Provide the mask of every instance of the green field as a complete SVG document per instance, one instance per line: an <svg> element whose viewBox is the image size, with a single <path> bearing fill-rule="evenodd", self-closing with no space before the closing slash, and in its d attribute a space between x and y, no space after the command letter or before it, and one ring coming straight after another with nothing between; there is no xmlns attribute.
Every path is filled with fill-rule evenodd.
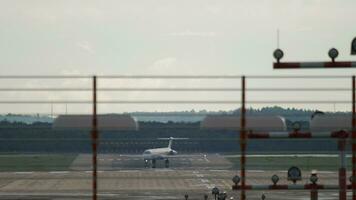
<svg viewBox="0 0 356 200"><path fill-rule="evenodd" d="M288 170L288 168L292 166L296 166L303 170L311 170L315 169L320 170L338 170L339 166L339 157L296 157L298 156L290 157L269 157L247 157L247 169L258 170ZM240 167L240 159L237 157L226 157L229 161L233 163L234 168L239 169ZM346 158L347 165L347 169L351 169L351 158Z"/></svg>
<svg viewBox="0 0 356 200"><path fill-rule="evenodd" d="M77 155L75 154L8 154L4 155L4 154L0 155L0 171L4 172L5 171L19 171L17 172L25 171L59 171L68 170L71 164Z"/></svg>

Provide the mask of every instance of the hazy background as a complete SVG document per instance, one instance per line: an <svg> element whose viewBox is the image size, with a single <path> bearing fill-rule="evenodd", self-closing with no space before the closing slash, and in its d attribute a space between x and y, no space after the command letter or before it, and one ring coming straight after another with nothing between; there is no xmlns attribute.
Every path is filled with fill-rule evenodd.
<svg viewBox="0 0 356 200"><path fill-rule="evenodd" d="M277 71L272 68L273 59L272 54L277 45L277 28L280 32L280 46L285 52L285 61L328 61L327 52L332 47L338 48L340 54L338 60L356 60L350 56L350 42L356 36L355 13L356 2L352 0L246 0L239 1L193 0L144 0L97 1L87 0L64 0L60 1L38 0L27 1L15 0L8 1L0 0L0 63L1 75L93 75L132 74L137 75L154 74L177 75L305 75L353 75L354 69L287 70ZM98 82L103 87L214 87L239 87L240 81L199 81L127 80ZM239 94L208 93L200 95L196 93L183 94L141 93L143 92L123 93L100 93L100 99L120 99L199 100L240 100ZM235 108L240 105L183 105L101 105L99 112L114 112L142 110L178 110L203 109L214 110ZM90 93L38 93L0 92L0 98L4 100L39 99L51 100L90 99ZM1 87L91 87L90 80L67 80L63 82L30 80L0 80ZM337 80L302 82L293 80L264 82L255 80L247 86L266 87L303 87L307 86L340 87L350 88L350 80ZM341 92L321 95L309 92L302 95L291 94L269 93L249 94L248 98L253 100L278 99L285 98L289 100L297 98L303 99L350 100L350 92ZM1 105L1 112L32 113L50 112L51 106L47 105ZM326 105L287 105L301 108L305 107L335 110L348 110L351 106L330 104ZM67 110L74 112L90 112L90 105L77 106L67 105ZM55 105L53 109L63 113L66 105Z"/></svg>

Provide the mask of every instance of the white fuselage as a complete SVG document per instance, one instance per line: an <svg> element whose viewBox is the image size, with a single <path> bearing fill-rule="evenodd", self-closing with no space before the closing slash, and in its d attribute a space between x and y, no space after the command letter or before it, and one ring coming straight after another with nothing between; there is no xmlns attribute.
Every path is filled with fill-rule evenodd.
<svg viewBox="0 0 356 200"><path fill-rule="evenodd" d="M166 147L164 148L162 148L148 149L143 152L143 156L144 160L157 160L166 159L170 156L172 155L176 155L177 153L176 151L171 149L172 148Z"/></svg>

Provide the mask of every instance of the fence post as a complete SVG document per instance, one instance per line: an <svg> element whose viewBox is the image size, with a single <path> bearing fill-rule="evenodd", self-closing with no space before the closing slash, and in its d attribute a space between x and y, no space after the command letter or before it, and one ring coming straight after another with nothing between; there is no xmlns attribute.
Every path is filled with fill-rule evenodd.
<svg viewBox="0 0 356 200"><path fill-rule="evenodd" d="M339 148L339 157L340 161L339 174L339 200L346 200L346 186L346 166L345 149L345 143L346 143L345 139L340 139L338 144Z"/></svg>
<svg viewBox="0 0 356 200"><path fill-rule="evenodd" d="M355 76L352 76L352 200L356 200L356 160L356 129L355 131L356 125L356 116L355 111L356 113L355 100L356 96L355 95L355 91L356 87L355 82Z"/></svg>
<svg viewBox="0 0 356 200"><path fill-rule="evenodd" d="M98 136L97 125L97 106L96 108L97 102L97 98L96 89L97 91L96 82L96 76L93 76L93 107L92 126L91 138L92 140L92 186L92 198L93 200L97 200L97 140Z"/></svg>
<svg viewBox="0 0 356 200"><path fill-rule="evenodd" d="M313 200L318 200L318 193L317 184L315 183L316 184L311 184L311 189L310 196L311 194L310 199Z"/></svg>
<svg viewBox="0 0 356 200"><path fill-rule="evenodd" d="M242 76L242 90L241 108L240 135L240 150L241 155L240 162L241 182L241 200L245 200L246 199L245 188L245 165L246 159L245 155L246 145L246 132L245 127L246 123L245 114L246 116L245 103L245 76Z"/></svg>

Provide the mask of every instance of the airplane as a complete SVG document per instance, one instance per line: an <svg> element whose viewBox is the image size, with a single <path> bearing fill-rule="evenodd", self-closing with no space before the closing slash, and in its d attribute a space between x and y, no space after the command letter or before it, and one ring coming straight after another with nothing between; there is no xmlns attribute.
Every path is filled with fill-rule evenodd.
<svg viewBox="0 0 356 200"><path fill-rule="evenodd" d="M178 152L172 149L172 144L173 140L185 140L189 138L176 138L170 137L168 138L158 138L158 140L169 140L168 147L159 148L149 149L145 150L142 155L145 163L145 167L148 167L149 165L150 160L152 164L152 168L155 168L156 166L156 161L159 160L165 160L165 167L168 168L169 168L169 158L172 157L173 157L178 154Z"/></svg>

